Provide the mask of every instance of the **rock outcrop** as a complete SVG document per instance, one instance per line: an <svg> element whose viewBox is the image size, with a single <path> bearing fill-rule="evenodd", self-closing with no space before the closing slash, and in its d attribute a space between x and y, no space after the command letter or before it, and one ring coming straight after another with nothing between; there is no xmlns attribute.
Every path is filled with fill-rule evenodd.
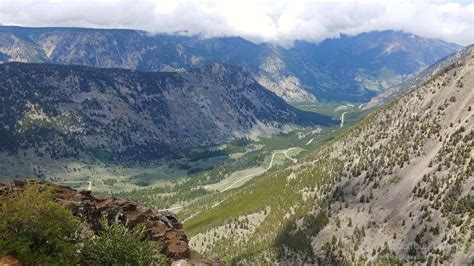
<svg viewBox="0 0 474 266"><path fill-rule="evenodd" d="M7 256L0 257L0 266L18 266L20 265L19 261L15 258L11 256L7 255Z"/></svg>
<svg viewBox="0 0 474 266"><path fill-rule="evenodd" d="M161 253L165 255L172 261L177 261L198 264L219 264L218 260L205 257L195 251L191 250L188 245L188 239L183 230L182 224L178 220L175 214L168 211L156 211L149 207L134 201L125 200L112 197L102 198L97 198L91 195L91 192L86 190L78 191L68 187L30 180L17 180L12 184L0 183L0 194L8 194L12 192L24 189L27 184L38 184L41 186L52 186L55 191L54 200L66 207L79 219L91 225L91 229L96 233L100 230L100 219L105 218L110 222L118 222L129 228L131 228L139 224L145 224L147 228L146 233L147 238L155 242Z"/></svg>

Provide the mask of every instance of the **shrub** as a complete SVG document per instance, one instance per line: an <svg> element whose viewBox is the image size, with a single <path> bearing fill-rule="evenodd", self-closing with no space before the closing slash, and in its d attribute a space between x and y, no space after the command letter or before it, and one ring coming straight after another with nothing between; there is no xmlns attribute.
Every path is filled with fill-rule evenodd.
<svg viewBox="0 0 474 266"><path fill-rule="evenodd" d="M141 226L137 226L131 230L121 224L115 223L109 224L104 218L101 221L102 230L98 236L95 236L85 241L82 251L82 259L85 264L114 265L143 265L156 264L161 265L168 264L165 258L157 253L157 249L147 240L143 240L145 227Z"/></svg>
<svg viewBox="0 0 474 266"><path fill-rule="evenodd" d="M53 192L52 188L35 185L28 185L23 191L15 192L7 196L0 196L0 255L11 255L18 259L22 264L29 265L33 264L38 265L54 263L60 265L71 265L78 262L78 258L76 252L78 246L75 240L75 236L79 226L79 222L75 218L72 213L57 203L52 202Z"/></svg>
<svg viewBox="0 0 474 266"><path fill-rule="evenodd" d="M408 255L411 256L416 256L417 254L417 250L415 246L414 245L410 245L408 252Z"/></svg>

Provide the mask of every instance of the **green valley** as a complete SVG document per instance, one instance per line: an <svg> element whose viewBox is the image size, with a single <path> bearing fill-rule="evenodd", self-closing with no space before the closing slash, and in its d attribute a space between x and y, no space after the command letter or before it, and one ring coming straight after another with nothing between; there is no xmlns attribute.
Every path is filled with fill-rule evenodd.
<svg viewBox="0 0 474 266"><path fill-rule="evenodd" d="M18 1L4 4L0 2L0 266L37 265L374 265L474 265L474 38L473 33L474 4L457 1L352 2L342 1L142 1Z"/></svg>

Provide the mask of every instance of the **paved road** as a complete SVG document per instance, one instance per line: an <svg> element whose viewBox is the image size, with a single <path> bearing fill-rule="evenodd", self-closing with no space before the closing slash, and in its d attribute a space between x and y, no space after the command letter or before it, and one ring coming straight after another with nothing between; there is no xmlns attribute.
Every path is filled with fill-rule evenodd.
<svg viewBox="0 0 474 266"><path fill-rule="evenodd" d="M284 151L279 151L273 152L269 166L266 169L256 173L251 174L244 176L227 187L218 193L222 193L232 188L237 184L243 181L252 177L260 175L264 173L269 170L273 166L274 158L276 154L284 154L285 157L290 160L294 163L297 163L297 159L293 158L288 155L288 152L294 149L299 148L297 147L292 147ZM175 207L168 209L163 209L166 210L171 211L180 209L184 208L181 206L177 206L179 207ZM198 212L189 217L183 221L183 223L198 214L200 212ZM217 202L219 203L214 204L211 208L218 206L221 202Z"/></svg>
<svg viewBox="0 0 474 266"><path fill-rule="evenodd" d="M291 160L294 164L297 163L297 159L291 157L287 154L288 152L289 151L295 148L296 147L292 148L291 148L284 151L284 154L287 159Z"/></svg>
<svg viewBox="0 0 474 266"><path fill-rule="evenodd" d="M341 120L340 127L342 128L344 125L344 117L347 112L343 112L341 116Z"/></svg>
<svg viewBox="0 0 474 266"><path fill-rule="evenodd" d="M284 154L286 158L290 159L293 163L297 163L297 159L292 158L288 156L287 152L296 148L298 147L293 147L283 151L279 151L273 152L269 166L266 169L259 172L247 175L241 178L230 185L224 189L220 191L220 193L224 192L230 189L235 185L243 181L252 177L260 175L264 173L270 169L273 165L274 158L276 154L284 153L282 154Z"/></svg>

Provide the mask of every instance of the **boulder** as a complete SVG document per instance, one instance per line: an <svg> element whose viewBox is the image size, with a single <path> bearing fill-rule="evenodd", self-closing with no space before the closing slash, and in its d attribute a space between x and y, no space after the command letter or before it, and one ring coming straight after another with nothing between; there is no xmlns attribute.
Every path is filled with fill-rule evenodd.
<svg viewBox="0 0 474 266"><path fill-rule="evenodd" d="M23 189L28 184L38 184L41 186L50 186L55 190L54 200L70 210L78 219L88 223L96 235L101 229L100 220L104 218L111 222L117 222L122 224L128 228L132 228L143 223L146 227L146 238L156 243L157 248L159 248L161 253L165 255L173 261L188 261L195 264L222 264L216 259L207 258L189 248L188 239L181 224L174 213L167 211L157 211L150 207L134 201L120 199L113 197L99 198L93 197L90 191L78 191L71 188L33 180L17 180L11 185L0 182L0 194L6 194Z"/></svg>

